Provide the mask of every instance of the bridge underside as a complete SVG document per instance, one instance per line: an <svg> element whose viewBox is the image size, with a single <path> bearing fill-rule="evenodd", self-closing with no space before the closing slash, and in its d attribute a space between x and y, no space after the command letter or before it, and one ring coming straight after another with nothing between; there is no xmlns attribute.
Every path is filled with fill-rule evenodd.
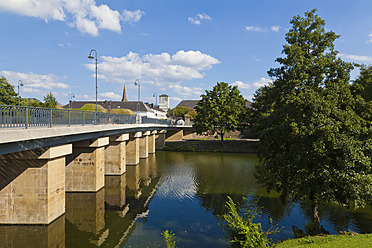
<svg viewBox="0 0 372 248"><path fill-rule="evenodd" d="M0 224L49 224L65 213L66 200L64 192L96 192L105 187L105 176L121 176L127 174L126 180L129 187L134 178L127 177L138 167L139 159L145 159L157 149L162 149L166 140L182 140L184 133L182 129L169 131L169 135L163 126L150 125L138 127L133 126L124 128L114 127L97 127L93 126L82 128L49 128L21 130L6 130L0 139ZM117 198L110 201L120 202L124 200ZM136 187L136 182L131 187Z"/></svg>

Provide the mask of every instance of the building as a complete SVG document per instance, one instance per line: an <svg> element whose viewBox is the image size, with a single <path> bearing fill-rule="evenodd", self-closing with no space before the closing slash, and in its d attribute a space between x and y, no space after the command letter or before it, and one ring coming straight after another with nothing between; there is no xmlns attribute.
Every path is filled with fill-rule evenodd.
<svg viewBox="0 0 372 248"><path fill-rule="evenodd" d="M109 100L101 101L97 101L97 104L108 110L113 109L128 109L132 111L136 114L150 118L167 119L167 111L165 111L158 106L154 106L153 104L145 103L141 101L128 101L126 96L125 85L123 91L123 96L121 101L113 101ZM71 109L78 109L82 108L86 104L95 104L95 101L72 101L64 106L62 108L69 108L71 103ZM160 102L160 95L159 100Z"/></svg>
<svg viewBox="0 0 372 248"><path fill-rule="evenodd" d="M163 110L163 111L167 112L170 107L170 100L168 95L164 94L163 94L159 96L159 109Z"/></svg>
<svg viewBox="0 0 372 248"><path fill-rule="evenodd" d="M183 100L175 107L185 107L194 109L199 101L200 100Z"/></svg>

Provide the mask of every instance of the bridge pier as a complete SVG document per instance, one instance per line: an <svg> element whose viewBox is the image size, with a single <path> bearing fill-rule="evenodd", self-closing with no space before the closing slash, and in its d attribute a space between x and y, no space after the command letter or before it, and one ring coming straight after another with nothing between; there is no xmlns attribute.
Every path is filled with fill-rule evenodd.
<svg viewBox="0 0 372 248"><path fill-rule="evenodd" d="M109 137L101 138L81 141L73 143L73 151L72 155L68 156L68 160L66 168L66 192L96 192L100 190L104 186L105 160L105 148L109 143Z"/></svg>
<svg viewBox="0 0 372 248"><path fill-rule="evenodd" d="M9 170L9 168L26 166L26 169L18 175L12 175L17 177L0 190L0 224L48 224L50 223L65 213L65 156L72 153L72 144L48 148L41 148L27 151L4 155L0 159L1 169L4 170L4 167Z"/></svg>
<svg viewBox="0 0 372 248"><path fill-rule="evenodd" d="M155 136L155 145L156 149L161 150L164 148L165 144L166 137L166 133L167 131L166 130L162 130L158 132Z"/></svg>
<svg viewBox="0 0 372 248"><path fill-rule="evenodd" d="M121 134L123 135L118 135L110 136L109 139L109 146L106 147L105 152L105 175L122 175L126 170L126 144L128 139L129 141L129 134Z"/></svg>
<svg viewBox="0 0 372 248"><path fill-rule="evenodd" d="M139 139L139 157L142 159L147 158L149 153L149 143L148 136L152 133L149 131L147 131L142 133L142 137L140 138Z"/></svg>
<svg viewBox="0 0 372 248"><path fill-rule="evenodd" d="M139 139L142 135L142 132L134 132L136 133L131 133L129 134L129 138L126 149L126 164L129 165L137 165L139 162Z"/></svg>
<svg viewBox="0 0 372 248"><path fill-rule="evenodd" d="M148 153L151 154L155 153L156 148L156 144L155 140L157 131L155 130L153 131L152 131L148 138Z"/></svg>

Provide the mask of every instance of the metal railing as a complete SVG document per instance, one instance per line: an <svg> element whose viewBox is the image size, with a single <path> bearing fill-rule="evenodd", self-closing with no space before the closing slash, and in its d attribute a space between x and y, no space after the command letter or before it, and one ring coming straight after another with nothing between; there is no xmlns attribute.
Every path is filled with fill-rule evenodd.
<svg viewBox="0 0 372 248"><path fill-rule="evenodd" d="M96 117L95 112L87 111L64 109L56 109L21 106L0 105L0 128L13 128L46 127L60 126L83 125L122 124L136 124L136 115L129 115L108 113L98 112ZM170 121L150 118L146 117L142 117L142 124L163 124L170 125Z"/></svg>

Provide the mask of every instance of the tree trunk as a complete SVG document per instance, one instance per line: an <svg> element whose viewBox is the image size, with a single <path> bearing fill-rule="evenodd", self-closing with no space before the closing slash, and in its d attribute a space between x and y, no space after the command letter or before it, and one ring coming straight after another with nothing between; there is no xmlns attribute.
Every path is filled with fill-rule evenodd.
<svg viewBox="0 0 372 248"><path fill-rule="evenodd" d="M221 142L225 141L224 140L224 133L222 132L220 132Z"/></svg>
<svg viewBox="0 0 372 248"><path fill-rule="evenodd" d="M316 199L313 205L313 218L314 230L314 234L317 235L321 234L320 220L319 216L318 205L318 200Z"/></svg>

